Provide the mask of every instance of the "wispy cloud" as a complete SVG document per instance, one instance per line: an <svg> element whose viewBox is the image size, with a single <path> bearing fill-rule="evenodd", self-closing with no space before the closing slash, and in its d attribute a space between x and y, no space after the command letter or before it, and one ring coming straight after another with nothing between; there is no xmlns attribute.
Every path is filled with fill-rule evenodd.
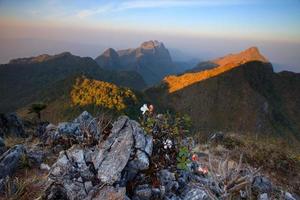
<svg viewBox="0 0 300 200"><path fill-rule="evenodd" d="M105 4L95 9L85 9L78 12L77 15L80 18L84 18L92 15L109 13L110 12L115 12L133 9L154 8L160 8L177 7L181 7L204 6L217 6L236 5L245 4L246 2L242 0L159 0L161 1L155 0L126 0L128 1L123 1L119 3L111 3Z"/></svg>

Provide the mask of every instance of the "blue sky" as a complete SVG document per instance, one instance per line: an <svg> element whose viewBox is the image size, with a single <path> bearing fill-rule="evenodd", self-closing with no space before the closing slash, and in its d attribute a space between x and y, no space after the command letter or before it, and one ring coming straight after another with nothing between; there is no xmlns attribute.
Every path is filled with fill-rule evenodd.
<svg viewBox="0 0 300 200"><path fill-rule="evenodd" d="M60 41L77 42L92 44L99 43L106 47L109 45L117 47L121 47L118 37L128 40L124 45L137 45L143 39L163 39L171 37L180 39L185 38L191 40L204 39L233 40L243 41L252 46L266 43L270 45L273 41L279 47L283 44L290 46L300 45L300 0L294 0L180 0L109 0L26 0L22 1L14 0L0 0L0 24L2 28L0 38L13 39L35 38ZM103 36L104 41L97 39L96 34ZM171 46L178 47L175 43L169 42ZM91 32L95 32L94 36ZM84 37L88 34L88 38ZM252 45L250 41L254 41Z"/></svg>
<svg viewBox="0 0 300 200"><path fill-rule="evenodd" d="M121 1L111 0L59 0L28 0L24 1L8 0L0 0L0 16L9 19L22 20L28 23L49 22L60 24L69 24L80 27L88 25L101 28L120 28L132 30L138 29L142 29L146 31L156 31L159 29L164 32L174 34L199 35L207 35L219 37L229 37L250 38L284 40L300 42L300 0L294 0L218 0L143 0L139 1L133 0L125 0Z"/></svg>

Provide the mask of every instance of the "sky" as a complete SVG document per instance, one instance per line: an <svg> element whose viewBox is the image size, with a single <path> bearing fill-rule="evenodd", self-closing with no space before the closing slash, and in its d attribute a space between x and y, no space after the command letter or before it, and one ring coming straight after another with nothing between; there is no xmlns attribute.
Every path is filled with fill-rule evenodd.
<svg viewBox="0 0 300 200"><path fill-rule="evenodd" d="M53 0L28 0L24 1L14 0L0 0L0 63L7 63L11 58L33 56L45 53L56 54L65 51L69 51L74 54L82 56L96 57L106 48L112 47L117 49L137 47L144 41L156 39L163 42L170 51L174 60L186 60L194 58L200 60L208 60L230 53L238 52L252 46L257 46L260 50L274 65L275 71L288 70L300 72L300 0L169 0Z"/></svg>

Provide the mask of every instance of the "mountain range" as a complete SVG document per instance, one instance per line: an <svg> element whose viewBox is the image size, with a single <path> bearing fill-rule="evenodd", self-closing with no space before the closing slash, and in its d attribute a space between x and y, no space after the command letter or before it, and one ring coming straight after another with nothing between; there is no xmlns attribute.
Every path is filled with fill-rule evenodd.
<svg viewBox="0 0 300 200"><path fill-rule="evenodd" d="M162 42L155 41L143 42L139 48L114 51L111 47L94 60L88 57L79 57L67 52L56 55L41 55L36 57L15 59L6 64L0 66L0 112L24 111L27 106L35 102L44 102L48 104L47 113L68 112L75 108L70 107L71 101L71 94L76 86L78 78L86 80L82 92L77 90L77 99L81 99L82 95L86 97L85 102L100 102L96 99L100 98L107 104L108 99L103 100L102 96L112 90L117 91L128 91L122 87L131 88L137 99L147 100L155 105L158 110L170 110L191 116L196 131L208 133L218 131L279 135L300 139L300 95L300 74L286 71L278 73L274 72L272 65L260 52L255 46L241 52L229 55L209 61L200 63L186 72L176 75L169 75L178 73L181 69L173 62L169 53ZM116 102L121 98L124 92L117 92L114 97ZM137 100L136 104L144 103ZM82 94L88 90L89 94Z"/></svg>
<svg viewBox="0 0 300 200"><path fill-rule="evenodd" d="M155 40L151 41L153 40L142 43L139 48L120 50L117 51L111 48L106 50L99 56L95 59L97 63L105 69L124 70L136 71L142 75L148 85L152 85L159 82L163 77L169 74L176 73L177 68L173 62L168 49L164 45L164 44Z"/></svg>

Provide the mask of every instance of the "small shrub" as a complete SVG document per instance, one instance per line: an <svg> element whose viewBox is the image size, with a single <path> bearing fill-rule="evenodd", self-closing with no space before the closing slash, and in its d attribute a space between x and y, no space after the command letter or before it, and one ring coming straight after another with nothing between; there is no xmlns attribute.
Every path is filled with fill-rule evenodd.
<svg viewBox="0 0 300 200"><path fill-rule="evenodd" d="M190 156L190 155L189 151L187 147L181 147L179 150L177 157L177 168L183 170L187 170L188 168L188 164L191 162L189 158Z"/></svg>

